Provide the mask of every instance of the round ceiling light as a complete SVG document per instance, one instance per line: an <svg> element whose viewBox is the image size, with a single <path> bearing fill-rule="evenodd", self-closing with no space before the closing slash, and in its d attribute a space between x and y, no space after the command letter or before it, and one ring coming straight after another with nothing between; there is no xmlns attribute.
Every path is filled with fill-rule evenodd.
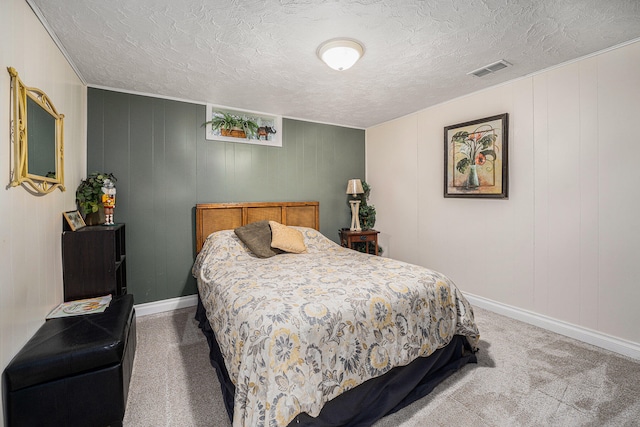
<svg viewBox="0 0 640 427"><path fill-rule="evenodd" d="M317 53L318 57L330 67L336 70L341 71L346 70L353 66L360 58L364 53L364 48L359 42L349 39L334 39L325 42L319 46Z"/></svg>

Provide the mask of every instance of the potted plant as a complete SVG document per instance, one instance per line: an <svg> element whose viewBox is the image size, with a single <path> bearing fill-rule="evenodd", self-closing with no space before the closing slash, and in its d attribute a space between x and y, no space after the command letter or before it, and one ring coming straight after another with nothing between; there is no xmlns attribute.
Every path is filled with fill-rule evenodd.
<svg viewBox="0 0 640 427"><path fill-rule="evenodd" d="M101 199L102 193L102 188L106 179L108 179L115 183L117 180L112 173L91 172L86 179L82 180L76 191L76 202L84 218L87 225L98 225L105 223L104 212Z"/></svg>
<svg viewBox="0 0 640 427"><path fill-rule="evenodd" d="M362 181L363 193L356 196L360 200L359 217L361 225L363 230L373 229L376 219L376 211L374 206L367 203L370 195L371 187L364 181Z"/></svg>
<svg viewBox="0 0 640 427"><path fill-rule="evenodd" d="M227 112L216 112L214 117L209 121L204 123L204 125L211 124L213 130L218 130L221 136L227 136L239 138L247 138L253 135L255 135L258 130L258 125L255 120L245 117L239 117Z"/></svg>
<svg viewBox="0 0 640 427"><path fill-rule="evenodd" d="M255 136L259 128L258 124L253 120L249 118L245 117L243 117L239 119L238 124L241 129L245 132L245 136L248 138L252 136L256 137Z"/></svg>
<svg viewBox="0 0 640 427"><path fill-rule="evenodd" d="M238 118L230 113L224 112L216 112L215 116L209 121L204 123L204 125L211 124L213 130L218 130L222 136L231 136L231 130L238 127Z"/></svg>

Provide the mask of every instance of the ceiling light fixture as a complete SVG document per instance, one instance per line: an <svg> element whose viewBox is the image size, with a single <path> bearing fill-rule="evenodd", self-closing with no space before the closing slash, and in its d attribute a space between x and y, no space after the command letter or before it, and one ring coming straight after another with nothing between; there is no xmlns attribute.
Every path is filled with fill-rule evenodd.
<svg viewBox="0 0 640 427"><path fill-rule="evenodd" d="M332 39L321 44L317 50L317 54L320 59L333 69L340 71L346 70L352 67L364 54L364 47L357 41L350 39Z"/></svg>

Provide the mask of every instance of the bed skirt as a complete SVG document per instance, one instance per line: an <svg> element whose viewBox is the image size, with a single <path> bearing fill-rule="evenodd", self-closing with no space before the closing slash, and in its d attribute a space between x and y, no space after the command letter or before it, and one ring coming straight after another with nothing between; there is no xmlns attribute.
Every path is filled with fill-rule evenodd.
<svg viewBox="0 0 640 427"><path fill-rule="evenodd" d="M447 346L436 351L428 357L420 357L408 365L395 368L383 375L369 380L327 402L317 417L312 417L305 413L298 415L290 422L289 426L315 426L319 427L354 426L369 426L384 416L398 411L431 392L438 384L467 363L477 363L477 358L465 337L456 335ZM224 404L231 421L233 419L235 387L230 379L219 347L214 334L206 317L206 311L198 295L198 303L195 317L208 342L210 350L209 356L211 364L215 369L221 386Z"/></svg>

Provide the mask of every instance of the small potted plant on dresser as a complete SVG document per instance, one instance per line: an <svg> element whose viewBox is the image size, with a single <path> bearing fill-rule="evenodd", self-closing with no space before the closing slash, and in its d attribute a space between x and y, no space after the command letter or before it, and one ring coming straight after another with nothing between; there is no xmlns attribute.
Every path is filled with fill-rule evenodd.
<svg viewBox="0 0 640 427"><path fill-rule="evenodd" d="M86 179L82 180L76 191L76 202L82 215L83 215L86 225L99 225L105 223L105 219L104 210L102 202L102 188L106 179L115 183L117 180L112 173L93 172L88 175Z"/></svg>
<svg viewBox="0 0 640 427"><path fill-rule="evenodd" d="M376 210L374 206L367 203L371 192L371 186L366 182L362 180L363 193L356 196L360 201L359 214L359 219L363 230L373 230L376 222ZM358 250L358 251L367 253L367 245L363 242L354 243L354 249ZM368 253L373 253L374 250L373 245L370 245ZM378 244L378 255L382 254L383 250Z"/></svg>
<svg viewBox="0 0 640 427"><path fill-rule="evenodd" d="M375 225L376 217L376 211L374 206L368 204L368 200L370 195L371 187L364 181L362 181L363 193L356 196L360 200L359 215L360 222L363 230L373 229Z"/></svg>

